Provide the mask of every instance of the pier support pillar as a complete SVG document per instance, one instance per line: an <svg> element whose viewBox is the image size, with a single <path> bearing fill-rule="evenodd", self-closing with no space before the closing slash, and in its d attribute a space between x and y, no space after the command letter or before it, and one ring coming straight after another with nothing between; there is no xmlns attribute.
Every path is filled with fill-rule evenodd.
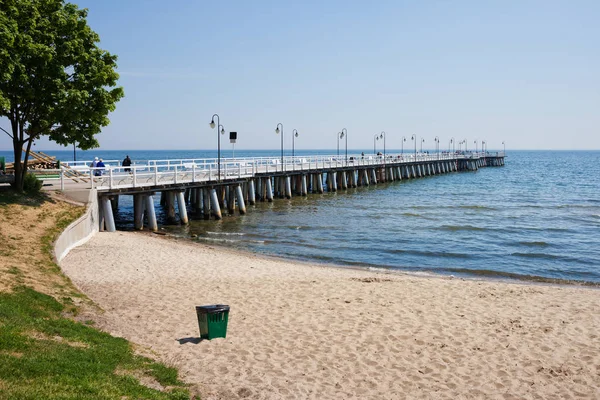
<svg viewBox="0 0 600 400"><path fill-rule="evenodd" d="M148 225L149 229L152 231L157 231L158 229L157 221L156 216L154 204L154 200L153 193L149 195L145 196L145 201L146 203L145 208L147 213Z"/></svg>
<svg viewBox="0 0 600 400"><path fill-rule="evenodd" d="M177 194L178 211L179 211L180 220L182 224L186 224L190 221L188 219L187 212L185 198L185 192L183 191L178 191Z"/></svg>
<svg viewBox="0 0 600 400"><path fill-rule="evenodd" d="M286 176L285 179L285 196L287 199L291 199L292 197L291 178L290 176Z"/></svg>
<svg viewBox="0 0 600 400"><path fill-rule="evenodd" d="M307 196L308 191L307 188L307 177L306 175L302 175L301 178L301 195L303 196Z"/></svg>
<svg viewBox="0 0 600 400"><path fill-rule="evenodd" d="M241 215L246 214L246 209L244 201L242 189L240 185L237 185L236 189L235 190L237 196L238 208L239 212Z"/></svg>
<svg viewBox="0 0 600 400"><path fill-rule="evenodd" d="M327 176L331 176L331 180L328 182L332 185L331 186L329 189L333 192L337 192L337 172L329 172L328 171Z"/></svg>
<svg viewBox="0 0 600 400"><path fill-rule="evenodd" d="M195 191L196 192L195 199L194 207L197 213L198 212L199 213L203 206L203 196L204 192L203 192L202 188L196 188Z"/></svg>
<svg viewBox="0 0 600 400"><path fill-rule="evenodd" d="M375 185L377 184L377 181L376 172L374 168L372 169L371 170L371 183Z"/></svg>
<svg viewBox="0 0 600 400"><path fill-rule="evenodd" d="M189 189L190 193L190 206L193 208L195 208L197 192L196 188L191 188Z"/></svg>
<svg viewBox="0 0 600 400"><path fill-rule="evenodd" d="M322 174L318 173L320 174L315 175L317 176L317 190L319 194L323 194L324 192L323 183L323 179Z"/></svg>
<svg viewBox="0 0 600 400"><path fill-rule="evenodd" d="M362 180L363 186L369 186L370 182L369 181L368 171L369 170L365 169L361 172L363 173L363 178Z"/></svg>
<svg viewBox="0 0 600 400"><path fill-rule="evenodd" d="M228 213L229 215L233 215L235 212L235 206L236 190L235 188L231 186L227 186L226 189L226 194Z"/></svg>
<svg viewBox="0 0 600 400"><path fill-rule="evenodd" d="M251 179L248 183L248 201L250 205L254 205L256 203L255 188L255 184L253 179Z"/></svg>
<svg viewBox="0 0 600 400"><path fill-rule="evenodd" d="M116 230L112 208L110 200L108 197L102 197L102 205L103 215L105 223L105 230L108 232L115 232Z"/></svg>
<svg viewBox="0 0 600 400"><path fill-rule="evenodd" d="M203 216L204 220L209 220L210 218L211 201L210 199L211 197L208 188L204 188L202 189L203 193Z"/></svg>
<svg viewBox="0 0 600 400"><path fill-rule="evenodd" d="M222 219L221 209L220 208L219 201L216 189L214 189L214 188L210 190L210 200L213 214L215 218L215 219L220 220Z"/></svg>
<svg viewBox="0 0 600 400"><path fill-rule="evenodd" d="M175 199L175 193L172 191L169 191L165 192L165 206L167 210L167 222L170 224L176 223Z"/></svg>
<svg viewBox="0 0 600 400"><path fill-rule="evenodd" d="M134 216L134 230L143 230L143 207L144 195L140 194L133 194Z"/></svg>
<svg viewBox="0 0 600 400"><path fill-rule="evenodd" d="M273 193L272 189L271 178L266 178L266 197L269 203L273 201Z"/></svg>

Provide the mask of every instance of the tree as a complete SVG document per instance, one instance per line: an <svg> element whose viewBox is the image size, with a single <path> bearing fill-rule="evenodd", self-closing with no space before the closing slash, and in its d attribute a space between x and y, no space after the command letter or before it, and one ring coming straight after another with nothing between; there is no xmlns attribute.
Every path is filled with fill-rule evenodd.
<svg viewBox="0 0 600 400"><path fill-rule="evenodd" d="M117 86L116 57L98 47L99 37L86 23L87 10L61 0L0 0L0 117L8 117L11 125L10 131L0 128L13 139L15 165L15 190L22 191L31 146L36 139L45 136L64 146L77 142L80 149L99 147L95 135L109 123L108 115L123 96L123 89ZM23 148L26 153L22 161Z"/></svg>

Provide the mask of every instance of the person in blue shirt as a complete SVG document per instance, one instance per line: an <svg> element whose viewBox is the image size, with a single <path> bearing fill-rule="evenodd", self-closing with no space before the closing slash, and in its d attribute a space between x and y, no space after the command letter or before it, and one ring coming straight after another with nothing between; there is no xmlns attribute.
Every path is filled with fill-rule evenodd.
<svg viewBox="0 0 600 400"><path fill-rule="evenodd" d="M105 166L101 157L96 165L97 168L99 168L95 170L95 175L97 176L101 176L103 173Z"/></svg>

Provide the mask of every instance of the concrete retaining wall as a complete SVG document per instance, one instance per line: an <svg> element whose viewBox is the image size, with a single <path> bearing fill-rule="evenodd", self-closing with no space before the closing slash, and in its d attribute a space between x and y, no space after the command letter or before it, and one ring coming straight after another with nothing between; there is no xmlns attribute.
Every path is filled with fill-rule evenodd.
<svg viewBox="0 0 600 400"><path fill-rule="evenodd" d="M74 248L83 244L89 240L99 229L98 214L98 196L96 190L89 190L87 201L87 209L84 215L69 225L60 235L54 244L54 253L58 263Z"/></svg>

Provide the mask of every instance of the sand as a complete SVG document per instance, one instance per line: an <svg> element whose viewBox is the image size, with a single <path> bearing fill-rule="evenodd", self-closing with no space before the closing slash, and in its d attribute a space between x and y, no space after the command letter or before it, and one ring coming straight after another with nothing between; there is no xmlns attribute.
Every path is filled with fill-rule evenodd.
<svg viewBox="0 0 600 400"><path fill-rule="evenodd" d="M60 265L73 282L103 309L103 328L153 351L159 359L178 367L184 380L196 386L204 399L478 399L567 399L600 397L600 291L592 288L556 286L418 276L322 266L263 257L247 253L137 233L100 233L85 245L72 251ZM194 306L221 303L231 305L227 339L200 340Z"/></svg>

